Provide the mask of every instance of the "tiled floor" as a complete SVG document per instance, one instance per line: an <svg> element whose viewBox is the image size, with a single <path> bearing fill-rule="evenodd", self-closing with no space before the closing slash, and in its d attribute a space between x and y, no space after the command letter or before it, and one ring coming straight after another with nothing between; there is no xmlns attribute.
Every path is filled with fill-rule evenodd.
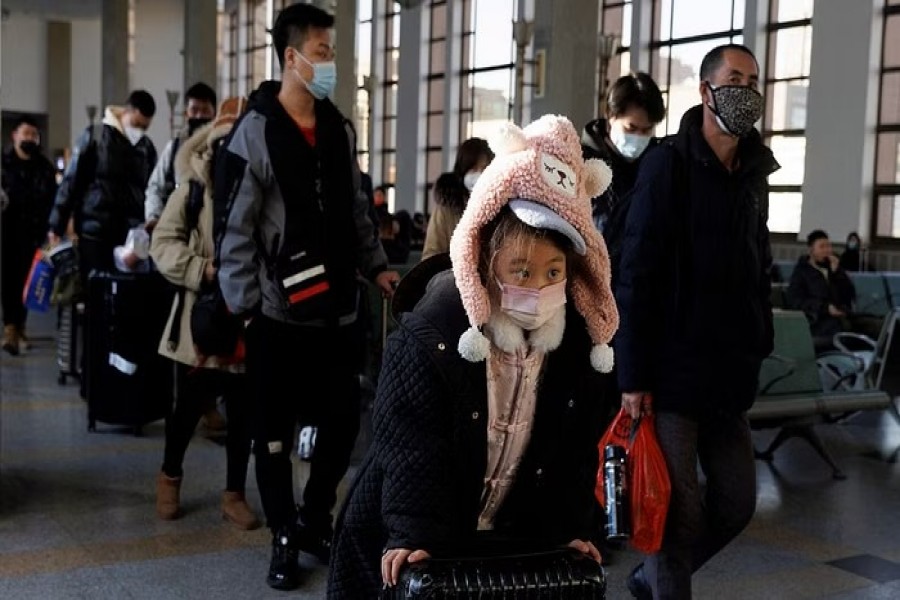
<svg viewBox="0 0 900 600"><path fill-rule="evenodd" d="M224 479L224 449L199 431L186 456L182 520L162 523L154 515L154 479L162 457L162 423L149 425L141 438L102 424L96 434L86 431L86 410L73 381L63 387L56 383L52 319L37 317L30 324L39 339L27 357L0 357L0 599L30 599L323 598L326 570L308 562L308 577L302 589L293 594L271 591L264 582L268 561L268 537L265 531L238 532L222 521L217 507ZM858 415L845 424L818 427L849 479L832 481L829 469L800 441L790 441L779 451L773 465L758 463L759 502L756 517L740 538L695 575L695 598L820 598L851 599L900 598L900 472L895 462L900 444L900 427L889 414ZM610 598L628 598L623 579L640 557L632 552L618 552L608 570ZM247 488L251 503L259 508L252 465ZM759 446L771 439L772 431L755 433ZM303 478L303 464L297 463L298 480Z"/></svg>

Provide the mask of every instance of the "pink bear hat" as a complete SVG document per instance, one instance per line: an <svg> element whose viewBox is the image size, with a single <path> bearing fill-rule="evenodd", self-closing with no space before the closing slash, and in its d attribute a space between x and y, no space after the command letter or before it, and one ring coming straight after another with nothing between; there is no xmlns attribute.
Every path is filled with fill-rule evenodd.
<svg viewBox="0 0 900 600"><path fill-rule="evenodd" d="M450 257L457 286L471 326L460 338L458 348L460 355L471 362L483 361L490 352L490 343L480 330L490 319L491 303L478 272L478 260L482 230L507 203L520 220L532 226L557 230L572 239L576 253L583 255L586 268L577 273L570 272L570 290L575 307L585 320L589 334L594 344L590 356L592 367L607 374L614 366L613 351L609 343L618 327L619 317L610 286L610 266L607 248L591 217L591 199L603 193L611 182L612 172L602 160L583 160L578 133L566 117L546 114L523 129L511 123L505 123L490 144L496 156L474 186L466 208L450 242Z"/></svg>

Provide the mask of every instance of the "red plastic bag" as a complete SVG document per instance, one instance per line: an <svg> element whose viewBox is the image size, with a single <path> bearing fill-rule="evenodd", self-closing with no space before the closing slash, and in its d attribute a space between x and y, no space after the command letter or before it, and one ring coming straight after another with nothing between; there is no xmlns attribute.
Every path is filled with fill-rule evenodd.
<svg viewBox="0 0 900 600"><path fill-rule="evenodd" d="M595 496L602 507L606 507L604 480L604 450L607 445L611 444L621 446L627 450L631 444L631 439L634 420L624 409L620 409L617 415L609 426L598 444L599 460L599 469L597 475L595 489Z"/></svg>
<svg viewBox="0 0 900 600"><path fill-rule="evenodd" d="M636 549L647 554L658 552L662 544L671 492L671 486L664 458L656 438L654 414L646 414L641 416L633 442L629 448L627 457L632 528L631 545Z"/></svg>

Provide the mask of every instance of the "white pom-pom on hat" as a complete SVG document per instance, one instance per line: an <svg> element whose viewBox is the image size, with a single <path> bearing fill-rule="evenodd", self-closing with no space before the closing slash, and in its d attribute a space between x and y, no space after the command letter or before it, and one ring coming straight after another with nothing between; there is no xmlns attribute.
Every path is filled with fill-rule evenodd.
<svg viewBox="0 0 900 600"><path fill-rule="evenodd" d="M583 174L584 181L587 195L592 198L599 196L608 188L612 181L613 175L612 171L608 165L603 160L597 159L589 159L585 161L585 168Z"/></svg>
<svg viewBox="0 0 900 600"><path fill-rule="evenodd" d="M527 140L525 134L521 128L511 122L506 122L501 125L489 141L489 145L492 151L498 156L518 152L527 148Z"/></svg>
<svg viewBox="0 0 900 600"><path fill-rule="evenodd" d="M591 364L594 369L602 373L610 373L613 369L615 363L614 358L614 350L607 344L599 344L593 346L590 355Z"/></svg>
<svg viewBox="0 0 900 600"><path fill-rule="evenodd" d="M458 347L459 353L462 357L470 362L480 362L486 359L490 352L490 342L486 336L475 327L471 327L460 336Z"/></svg>

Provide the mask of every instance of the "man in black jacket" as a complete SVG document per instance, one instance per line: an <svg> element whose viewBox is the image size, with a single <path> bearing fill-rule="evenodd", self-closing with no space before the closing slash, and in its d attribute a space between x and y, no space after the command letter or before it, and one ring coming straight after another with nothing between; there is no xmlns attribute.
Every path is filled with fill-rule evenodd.
<svg viewBox="0 0 900 600"><path fill-rule="evenodd" d="M700 70L702 104L691 109L683 116L679 132L652 150L642 164L627 220L616 294L622 321L616 339L618 376L624 408L635 417L651 409L656 415L657 434L671 480L672 492L662 548L631 573L627 584L636 597L691 598L691 575L742 531L754 513L756 500L754 460L746 411L754 401L760 364L773 346L772 314L769 300L771 256L767 228L767 176L779 167L753 125L763 115L756 59L746 47L731 44L715 48L704 58ZM706 476L706 492L701 490L696 469L698 458Z"/></svg>
<svg viewBox="0 0 900 600"><path fill-rule="evenodd" d="M800 258L792 273L787 298L791 306L804 312L810 324L811 332L817 352L833 349L832 339L835 334L845 329L844 325L849 314L855 293L854 287L846 272L840 267L839 260L833 253L831 243L826 232L814 229L807 237L809 254Z"/></svg>
<svg viewBox="0 0 900 600"><path fill-rule="evenodd" d="M641 157L656 140L653 136L657 125L665 116L665 107L662 95L656 83L647 73L639 72L619 77L610 88L607 98L606 118L592 120L585 125L581 140L584 159L596 158L604 160L613 171L612 183L602 196L592 199L592 214L596 227L602 232L614 204L622 199L635 185Z"/></svg>
<svg viewBox="0 0 900 600"><path fill-rule="evenodd" d="M55 246L67 230L70 216L74 219L75 232L78 236L82 278L86 278L92 269L107 271L114 269L113 248L125 242L128 230L144 223L144 203L147 184L157 160L156 148L146 134L156 110L154 98L147 91L138 90L132 92L125 107L107 106L102 126L87 128L79 139L56 197L55 204L49 219L49 242Z"/></svg>
<svg viewBox="0 0 900 600"><path fill-rule="evenodd" d="M48 159L40 152L40 132L36 122L28 117L21 117L13 124L12 137L13 145L2 155L2 188L7 197L8 204L3 206L2 229L0 233L2 265L0 269L4 331L2 348L14 356L27 349L29 344L24 332L27 313L22 300L22 292L35 251L44 241L47 220L56 190L55 169Z"/></svg>
<svg viewBox="0 0 900 600"><path fill-rule="evenodd" d="M351 125L328 99L335 84L332 38L333 16L309 4L295 4L284 9L277 18L271 35L283 70L282 82L266 81L253 94L248 111L234 129L225 151L217 161L215 186L220 287L229 311L245 321L246 364L255 419L254 447L258 485L266 517L273 534L273 552L267 582L274 589L291 590L299 584L298 549L311 553L326 563L329 558L336 490L347 469L359 426L359 383L354 351L363 341L356 326L359 271L389 295L399 276L386 270L387 261L369 214L369 202L362 191ZM319 426L310 471L299 512L294 503L290 454L297 420Z"/></svg>

